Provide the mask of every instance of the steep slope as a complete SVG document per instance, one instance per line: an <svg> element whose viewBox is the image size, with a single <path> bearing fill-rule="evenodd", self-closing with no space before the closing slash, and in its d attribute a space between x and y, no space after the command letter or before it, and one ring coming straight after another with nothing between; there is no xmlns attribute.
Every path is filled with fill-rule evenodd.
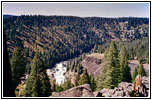
<svg viewBox="0 0 152 100"><path fill-rule="evenodd" d="M91 50L92 47L96 44L102 44L108 41L114 40L119 41L128 41L145 37L149 37L149 27L148 25L149 19L147 18L105 18L91 17L85 18L69 16L14 16L3 20L5 21L4 22L4 32L6 33L7 37L7 42L9 51L12 52L16 46L22 47L26 48L26 56L30 58L32 58L35 52L37 51L42 52L42 56L44 60L47 67L51 66L57 62L67 59Z"/></svg>

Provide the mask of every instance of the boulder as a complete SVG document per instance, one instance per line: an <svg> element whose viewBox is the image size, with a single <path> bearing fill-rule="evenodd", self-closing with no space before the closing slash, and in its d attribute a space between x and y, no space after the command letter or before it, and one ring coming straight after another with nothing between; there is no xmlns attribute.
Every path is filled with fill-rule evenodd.
<svg viewBox="0 0 152 100"><path fill-rule="evenodd" d="M124 97L126 93L123 91L117 91L114 93L115 94L111 96L113 97Z"/></svg>
<svg viewBox="0 0 152 100"><path fill-rule="evenodd" d="M94 97L94 95L91 89L89 84L83 84L85 85L78 86L67 90L62 92L56 93L58 92L53 92L51 96L52 97Z"/></svg>
<svg viewBox="0 0 152 100"><path fill-rule="evenodd" d="M101 91L100 92L102 95L102 97L111 97L114 93L115 91L112 89L107 89L105 88Z"/></svg>
<svg viewBox="0 0 152 100"><path fill-rule="evenodd" d="M102 93L100 91L96 91L92 93L95 95L93 96L98 97L102 97Z"/></svg>
<svg viewBox="0 0 152 100"><path fill-rule="evenodd" d="M149 78L144 76L142 78L141 75L137 75L137 76L134 81L133 84L133 90L137 91L137 96L147 97L149 92Z"/></svg>
<svg viewBox="0 0 152 100"><path fill-rule="evenodd" d="M131 83L123 82L119 83L118 87L116 87L113 89L107 89L105 88L101 90L101 91L94 96L97 96L97 94L103 95L100 97L130 97L129 93L133 90L136 90L138 92L137 95L137 96L146 97L148 96L149 90L149 77L145 77L145 76L142 77L139 75L138 74L134 81L135 82Z"/></svg>

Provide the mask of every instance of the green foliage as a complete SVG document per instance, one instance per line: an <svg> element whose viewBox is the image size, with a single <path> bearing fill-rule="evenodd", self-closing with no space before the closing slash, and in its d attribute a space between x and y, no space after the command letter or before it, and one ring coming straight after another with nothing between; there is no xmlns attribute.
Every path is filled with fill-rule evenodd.
<svg viewBox="0 0 152 100"><path fill-rule="evenodd" d="M56 85L55 80L52 80L51 83L51 89L54 93L56 90Z"/></svg>
<svg viewBox="0 0 152 100"><path fill-rule="evenodd" d="M93 92L94 91L96 90L96 86L95 79L94 79L92 74L91 73L89 78L90 82L90 86Z"/></svg>
<svg viewBox="0 0 152 100"><path fill-rule="evenodd" d="M55 86L55 91L58 92L62 92L63 90L63 88L57 84Z"/></svg>
<svg viewBox="0 0 152 100"><path fill-rule="evenodd" d="M104 53L104 56L106 59L109 52L109 48L107 48Z"/></svg>
<svg viewBox="0 0 152 100"><path fill-rule="evenodd" d="M42 76L42 80L41 81L42 85L41 90L42 88L42 95L43 97L47 97L51 95L51 87L49 79L46 73L46 71L43 71Z"/></svg>
<svg viewBox="0 0 152 100"><path fill-rule="evenodd" d="M107 57L108 61L106 75L105 83L106 83L105 87L108 88L113 88L118 85L119 82L121 82L120 68L118 56L118 52L117 47L114 41L112 41L110 45L109 51Z"/></svg>
<svg viewBox="0 0 152 100"><path fill-rule="evenodd" d="M95 45L92 51L95 53L97 52L97 45Z"/></svg>
<svg viewBox="0 0 152 100"><path fill-rule="evenodd" d="M80 79L79 75L77 75L75 76L74 85L77 86L79 85L79 79Z"/></svg>
<svg viewBox="0 0 152 100"><path fill-rule="evenodd" d="M101 65L104 66L102 65L106 66L102 68L101 76L100 74L99 77L97 79L97 89L108 88L113 88L117 86L122 80L122 76L121 71L120 62L118 57L118 53L119 53L116 45L114 41L112 41L110 45L109 49L106 50L104 54L107 56L105 57L104 61L105 63Z"/></svg>
<svg viewBox="0 0 152 100"><path fill-rule="evenodd" d="M37 97L41 96L41 90L42 92L41 87L40 78L39 77L35 79L33 84L32 87L32 91L31 89L32 93L31 96L33 97ZM27 84L27 86L28 86L28 85Z"/></svg>
<svg viewBox="0 0 152 100"><path fill-rule="evenodd" d="M51 89L50 90L50 86L51 88L50 83L45 71L44 70L44 63L41 58L40 59L39 53L36 53L32 61L31 66L31 71L29 77L26 82L26 90L25 88L26 92L26 96L29 97L33 96L34 97L45 96L49 96Z"/></svg>
<svg viewBox="0 0 152 100"><path fill-rule="evenodd" d="M15 47L14 53L13 51L12 57L10 61L11 69L12 73L12 77L14 89L16 88L16 86L20 83L20 79L23 75L24 76L26 61L25 63L24 53L22 51L22 49L21 49L17 47L16 49Z"/></svg>
<svg viewBox="0 0 152 100"><path fill-rule="evenodd" d="M129 92L130 97L137 97L137 91L135 90L131 90L133 91Z"/></svg>
<svg viewBox="0 0 152 100"><path fill-rule="evenodd" d="M138 74L142 76L146 76L147 75L144 69L142 64L141 64L135 68L133 73L132 76L132 83Z"/></svg>
<svg viewBox="0 0 152 100"><path fill-rule="evenodd" d="M97 53L102 53L102 46L100 45L98 45L98 48Z"/></svg>
<svg viewBox="0 0 152 100"><path fill-rule="evenodd" d="M75 86L70 82L72 81L68 80L65 82L64 83L62 86L63 90L64 91L73 87Z"/></svg>
<svg viewBox="0 0 152 100"><path fill-rule="evenodd" d="M79 85L86 84L90 84L90 81L89 76L87 72L87 69L84 69L84 71L81 77L80 76Z"/></svg>
<svg viewBox="0 0 152 100"><path fill-rule="evenodd" d="M26 42L30 45L24 45L26 48L31 49L28 54L28 60L30 63L30 58L33 58L33 54L35 50L35 45L37 45L37 50L41 50L43 52L42 56L45 66L48 67L52 66L56 63L61 61L75 57L75 55L79 55L85 52L89 52L93 47L94 45L101 46L102 44L102 48L97 52L104 52L106 47L106 45L104 48L103 44L105 44L111 40L113 36L121 40L125 39L126 41L130 41L146 37L150 36L149 35L149 19L147 18L135 18L131 17L127 18L105 18L91 17L83 18L71 16L45 16L35 15L33 16L29 15L25 15L27 16L21 15L23 16L14 16L7 18L6 17L3 21L4 30L6 34L8 43L8 48L11 50L12 47L18 47L16 46L23 47L23 42ZM122 31L120 27L121 27L120 22L124 24L123 31ZM130 30L134 30L134 34L131 34L134 36L129 35ZM142 45L143 50L147 50L143 47L145 46L148 47L148 45ZM144 31L142 34L139 34L141 29ZM141 56L139 55L143 52L139 52L138 56ZM134 52L130 55L133 57ZM110 32L114 34L109 34ZM133 51L136 50L135 48ZM136 53L135 56L137 55Z"/></svg>
<svg viewBox="0 0 152 100"><path fill-rule="evenodd" d="M142 64L140 64L137 70L139 75L144 76L146 76L146 73L144 69Z"/></svg>
<svg viewBox="0 0 152 100"><path fill-rule="evenodd" d="M119 54L120 68L121 75L122 77L122 81L129 82L131 82L131 76L130 71L130 67L128 67L128 54L126 48L127 47L122 47L122 48Z"/></svg>
<svg viewBox="0 0 152 100"><path fill-rule="evenodd" d="M138 74L137 69L138 68L135 68L133 73L132 76L132 83Z"/></svg>
<svg viewBox="0 0 152 100"><path fill-rule="evenodd" d="M106 83L105 84L106 74L105 74L107 70L107 63L108 63L107 59L104 58L103 60L103 64L102 62L100 66L101 68L101 72L97 78L96 81L96 90L100 91L101 90L104 88Z"/></svg>

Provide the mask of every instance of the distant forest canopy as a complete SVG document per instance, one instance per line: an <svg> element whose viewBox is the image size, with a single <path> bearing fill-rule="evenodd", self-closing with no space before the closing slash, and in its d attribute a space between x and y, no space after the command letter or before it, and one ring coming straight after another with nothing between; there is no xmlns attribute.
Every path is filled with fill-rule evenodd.
<svg viewBox="0 0 152 100"><path fill-rule="evenodd" d="M89 52L95 45L101 45L102 49L102 52L104 52L108 44L112 40L113 40L119 43L119 46L123 44L127 45L127 48L131 58L138 56L138 59L143 59L141 60L147 61L149 53L149 18L124 17L120 18L109 18L91 17L87 17L81 18L83 17L65 16L46 16L36 15L32 16L28 15L24 15L20 16L13 16L5 18L3 20L4 33L6 34L8 49L10 53L10 57L13 50L17 47L23 48L28 63L34 56L35 52L41 52L41 56L43 60L46 67L53 67L55 63L77 56L85 52ZM28 68L29 64L27 63Z"/></svg>

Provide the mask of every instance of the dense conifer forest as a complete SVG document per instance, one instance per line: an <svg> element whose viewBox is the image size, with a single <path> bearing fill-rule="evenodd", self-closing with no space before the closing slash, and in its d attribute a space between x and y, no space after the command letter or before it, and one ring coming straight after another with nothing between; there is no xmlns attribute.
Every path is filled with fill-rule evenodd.
<svg viewBox="0 0 152 100"><path fill-rule="evenodd" d="M20 78L25 74L29 75L27 80L25 81L26 86L22 92L24 94L15 93L19 96L36 97L46 97L50 96L52 92L61 92L73 87L88 83L93 91L100 90L104 88L112 89L118 86L119 83L123 81L126 82L133 82L138 74L142 76L147 76L147 75L143 68L143 63L149 63L149 19L147 18L126 17L118 18L83 17L65 16L53 16L31 15L22 15L20 16L7 16L3 19L3 23L4 28L3 30L6 35L7 44L9 53L10 62L12 73L13 84L14 91L20 82ZM48 68L53 68L56 63L69 59L73 59L67 63L67 68L66 72L72 72L76 73L75 76L74 84L69 80L65 82L60 86L56 84L54 80L49 80L45 70ZM102 73L95 79L92 74L87 72L87 69L83 68L81 64L82 61L86 55L86 53L95 53L104 54L104 58L101 67L103 67ZM130 69L128 66L128 61L135 59L139 61L140 65L134 70L133 74L130 73Z"/></svg>

